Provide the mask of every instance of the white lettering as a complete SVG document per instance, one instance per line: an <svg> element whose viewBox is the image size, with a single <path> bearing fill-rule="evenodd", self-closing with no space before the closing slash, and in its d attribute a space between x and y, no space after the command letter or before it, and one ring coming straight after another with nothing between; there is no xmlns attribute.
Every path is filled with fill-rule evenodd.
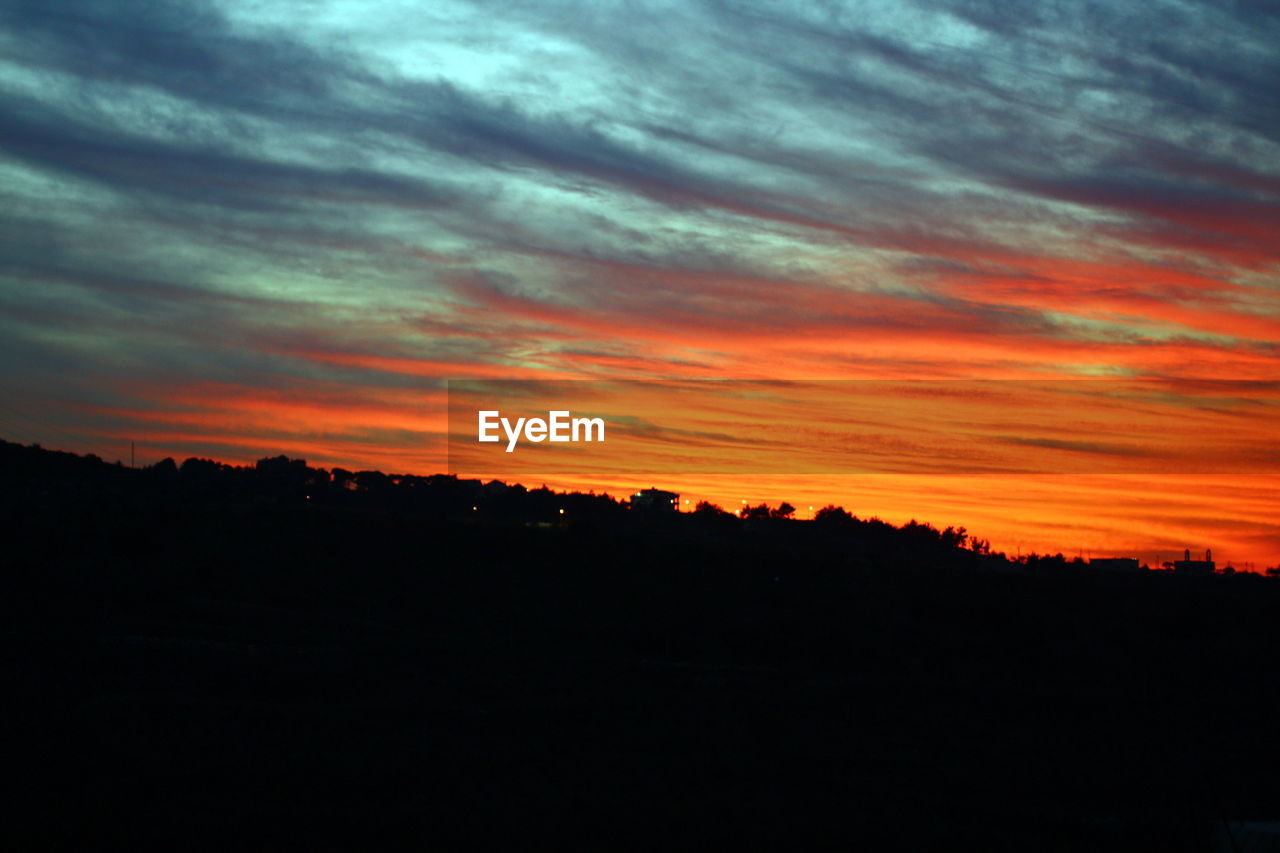
<svg viewBox="0 0 1280 853"><path fill-rule="evenodd" d="M535 443L549 441L558 443L604 441L605 425L603 418L572 417L568 410L549 410L547 420L539 417L510 419L502 416L499 410L481 410L477 412L478 418L477 441L488 443L500 442L499 426L506 439L505 452L512 453L521 439Z"/></svg>
<svg viewBox="0 0 1280 853"><path fill-rule="evenodd" d="M499 425L495 419L500 413L494 410L478 411L478 442L498 442L500 439L496 433L490 435L490 430L496 430Z"/></svg>
<svg viewBox="0 0 1280 853"><path fill-rule="evenodd" d="M568 419L569 413L567 410L555 410L549 412L549 435L548 437L551 442L568 442L570 439L568 431L570 424Z"/></svg>
<svg viewBox="0 0 1280 853"><path fill-rule="evenodd" d="M581 440L589 442L594 441L604 441L604 423L603 418L574 418L572 421L572 441L577 442ZM584 428L585 434L585 438L579 440L579 426ZM593 440L591 431L594 427L596 431L596 436Z"/></svg>
<svg viewBox="0 0 1280 853"><path fill-rule="evenodd" d="M521 430L525 422L525 418L522 417L517 419L514 429L513 430L507 418L503 417L501 420L503 427L507 434L509 440L506 452L513 452Z"/></svg>

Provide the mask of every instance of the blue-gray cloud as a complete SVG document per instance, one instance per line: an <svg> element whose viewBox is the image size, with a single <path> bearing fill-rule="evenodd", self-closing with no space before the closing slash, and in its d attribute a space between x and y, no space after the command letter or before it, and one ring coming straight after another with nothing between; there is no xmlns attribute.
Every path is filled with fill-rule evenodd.
<svg viewBox="0 0 1280 853"><path fill-rule="evenodd" d="M69 397L68 364L126 399L139 384L207 381L308 394L319 384L415 388L425 380L376 358L529 370L554 366L598 373L628 360L639 369L764 370L781 356L859 371L893 365L942 375L995 366L1171 372L1205 352L1262 370L1276 358L1276 228L1280 223L1280 19L1268 4L1069 2L1027 5L939 0L848 8L837 4L716 2L626 5L549 1L505 5L373 3L113 3L94 0L14 0L0 9L0 325L25 377Z"/></svg>

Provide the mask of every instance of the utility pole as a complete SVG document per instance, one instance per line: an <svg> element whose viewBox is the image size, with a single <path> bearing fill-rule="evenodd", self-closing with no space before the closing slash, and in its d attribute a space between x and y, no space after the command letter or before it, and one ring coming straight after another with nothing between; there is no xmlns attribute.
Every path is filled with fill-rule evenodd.
<svg viewBox="0 0 1280 853"><path fill-rule="evenodd" d="M131 440L131 463L130 468L136 468L135 449L135 442Z"/></svg>

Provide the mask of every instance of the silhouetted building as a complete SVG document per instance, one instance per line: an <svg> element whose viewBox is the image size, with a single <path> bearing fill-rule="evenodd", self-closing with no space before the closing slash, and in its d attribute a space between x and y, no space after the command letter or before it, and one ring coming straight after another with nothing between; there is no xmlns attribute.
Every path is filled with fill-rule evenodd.
<svg viewBox="0 0 1280 853"><path fill-rule="evenodd" d="M1215 570L1215 564L1212 558L1212 549L1206 549L1204 560L1192 560L1190 549L1185 549L1183 560L1174 561L1173 566L1175 571L1190 574L1213 574Z"/></svg>
<svg viewBox="0 0 1280 853"><path fill-rule="evenodd" d="M679 504L679 494L655 488L649 488L636 493L632 497L630 502L632 509L659 512L677 512Z"/></svg>
<svg viewBox="0 0 1280 853"><path fill-rule="evenodd" d="M1098 570L1109 571L1134 572L1140 570L1139 560L1135 558L1091 558L1089 562L1090 567Z"/></svg>

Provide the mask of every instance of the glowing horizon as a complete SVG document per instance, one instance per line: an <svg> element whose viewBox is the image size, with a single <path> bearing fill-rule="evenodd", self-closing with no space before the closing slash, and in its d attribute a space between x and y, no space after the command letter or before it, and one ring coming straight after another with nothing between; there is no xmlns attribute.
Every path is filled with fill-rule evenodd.
<svg viewBox="0 0 1280 853"><path fill-rule="evenodd" d="M138 7L87 0L17 0L0 11L0 364L0 437L119 459L203 456L240 464L284 452L320 466L427 474L445 470L446 379L1025 380L1264 380L1280 378L1280 118L1273 77L1280 60L1280 16L1264 4L1074 2L1001 9L962 0L872 4L856 12L804 3L523 4L507 9L461 2L180 3ZM839 503L860 514L965 526L1002 549L1139 551L1212 547L1222 562L1280 564L1280 485L1273 474L1144 474L1066 482L1023 480L1016 500L985 481L840 480L799 473L788 482L667 477L661 485L709 499ZM1265 418L1239 426L1242 443L1280 446Z"/></svg>

